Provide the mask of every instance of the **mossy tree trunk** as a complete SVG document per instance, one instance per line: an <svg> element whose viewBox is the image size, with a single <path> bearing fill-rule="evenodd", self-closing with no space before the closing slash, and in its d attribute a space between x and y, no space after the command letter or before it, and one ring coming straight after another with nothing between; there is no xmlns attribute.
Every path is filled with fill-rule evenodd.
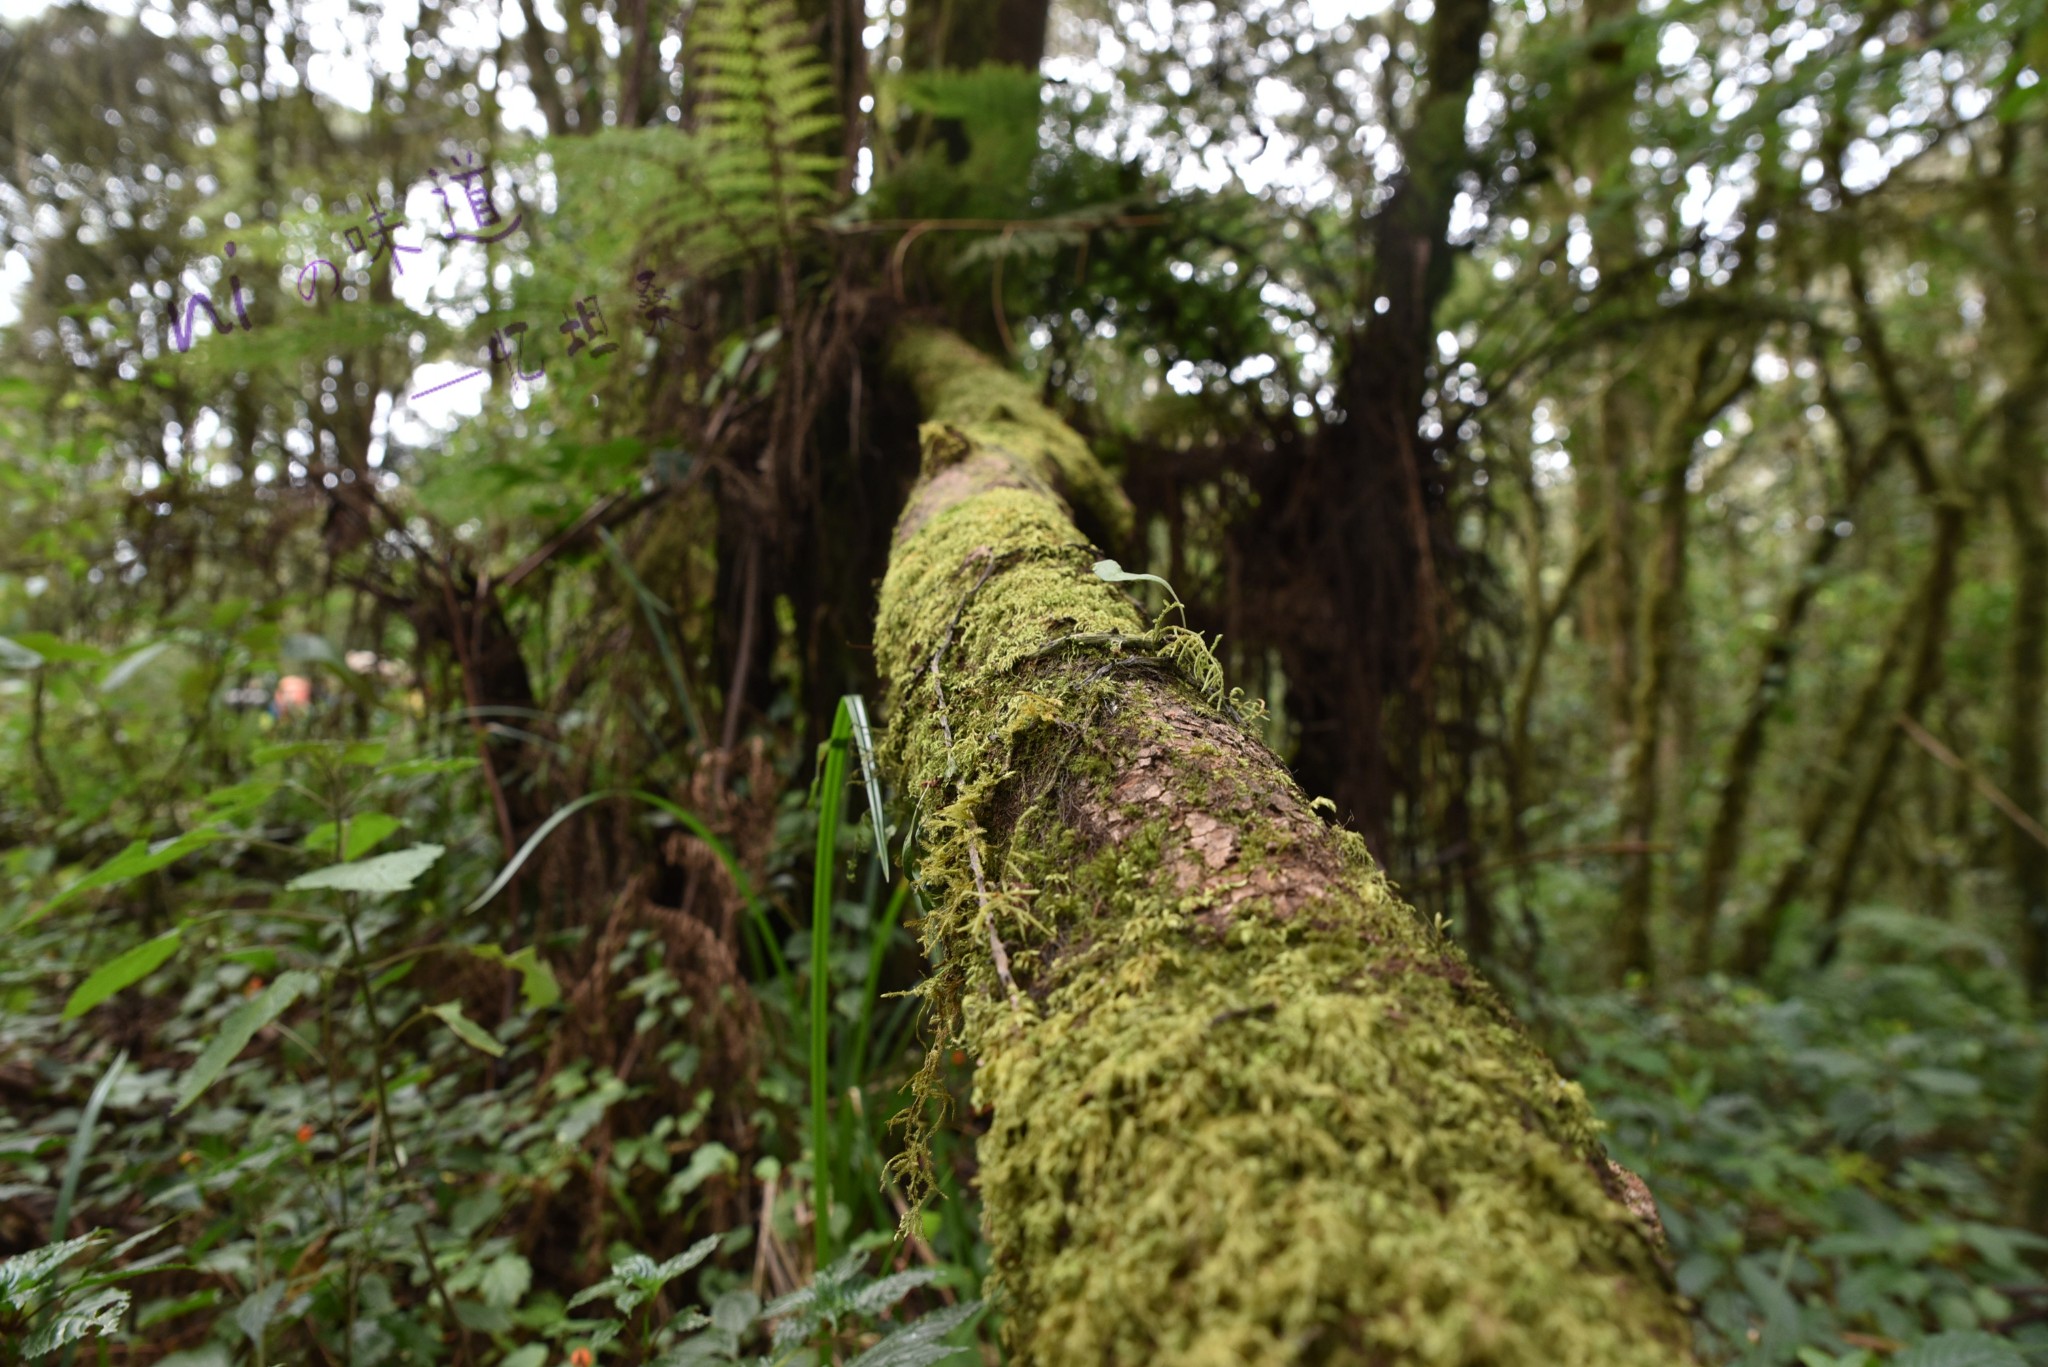
<svg viewBox="0 0 2048 1367"><path fill-rule="evenodd" d="M1621 973L1638 972L1654 983L1657 965L1654 940L1659 894L1655 849L1665 786L1665 721L1673 693L1673 677L1681 652L1688 563L1693 457L1699 439L1748 385L1750 351L1742 343L1725 349L1719 337L1706 337L1682 354L1681 402L1669 404L1652 427L1658 477L1652 487L1658 503L1655 537L1643 569L1648 582L1640 598L1635 657L1638 664L1629 701L1629 744L1624 765L1621 837L1632 849L1625 862L1615 934L1617 949L1615 968Z"/></svg>
<svg viewBox="0 0 2048 1367"><path fill-rule="evenodd" d="M1563 1080L1451 943L1399 901L1354 834L1329 826L1233 710L1210 655L1189 635L1146 623L1122 590L1097 578L1075 516L1113 533L1129 512L1080 439L1037 405L1032 390L948 333L906 331L892 357L923 403L923 472L897 530L875 640L889 690L889 748L917 810L935 1007L977 1057L977 1097L993 1114L979 1151L980 1183L1012 1350L1025 1363L1689 1363L1686 1326L1646 1225L1641 1187L1604 1160L1583 1092Z"/></svg>

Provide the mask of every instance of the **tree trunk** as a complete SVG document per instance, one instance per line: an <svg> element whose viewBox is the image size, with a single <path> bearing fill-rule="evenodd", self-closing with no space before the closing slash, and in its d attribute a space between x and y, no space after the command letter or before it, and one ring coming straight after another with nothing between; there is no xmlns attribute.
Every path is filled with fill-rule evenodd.
<svg viewBox="0 0 2048 1367"><path fill-rule="evenodd" d="M1641 601L1638 635L1640 668L1628 703L1631 721L1623 788L1621 840L1636 851L1625 862L1616 928L1618 974L1639 973L1653 984L1657 973L1652 931L1656 918L1656 842L1661 791L1660 757L1664 712L1685 586L1690 497L1687 485L1694 432L1682 422L1660 424L1662 465L1656 487L1659 500L1653 578Z"/></svg>
<svg viewBox="0 0 2048 1367"><path fill-rule="evenodd" d="M1117 527L1129 510L1079 438L1036 404L1032 390L947 333L907 331L892 356L924 404L923 474L897 529L876 632L877 661L889 687L889 751L916 806L939 1056L957 1029L978 1060L977 1101L993 1114L978 1157L997 1287L1014 1360L1026 1363L1328 1362L1332 1363L1687 1364L1687 1329L1647 1228L1600 1150L1583 1093L1560 1078L1458 951L1395 896L1356 835L1326 825L1274 756L1240 722L1199 639L1145 623L1122 591L1096 577L1070 508Z"/></svg>
<svg viewBox="0 0 2048 1367"><path fill-rule="evenodd" d="M1664 722L1686 606L1691 456L1701 436L1749 382L1748 345L1738 337L1731 357L1723 359L1720 338L1706 338L1685 356L1684 401L1668 407L1653 429L1658 466L1658 517L1651 579L1642 597L1636 654L1639 666L1630 700L1629 744L1624 776L1621 838L1634 849L1625 866L1616 929L1619 971L1638 972L1654 984L1657 966L1652 931L1657 921L1658 885L1655 848L1664 782Z"/></svg>
<svg viewBox="0 0 2048 1367"><path fill-rule="evenodd" d="M2042 471L2030 441L2038 428L2027 420L2039 405L2014 401L2005 414L2001 490L2014 535L2014 617L2010 638L2010 676L2007 688L2005 785L2008 795L2030 814L2043 811L2043 683L2048 667L2048 527L2042 512ZM2015 823L2006 824L2007 851L2020 904L2023 966L2027 987L2037 1000L2048 994L2048 850Z"/></svg>
<svg viewBox="0 0 2048 1367"><path fill-rule="evenodd" d="M1266 464L1254 480L1258 511L1233 534L1261 643L1276 647L1287 675L1289 713L1301 730L1295 768L1305 783L1324 789L1381 858L1397 865L1449 864L1443 884L1476 889L1476 861L1463 834L1415 819L1397 830L1397 810L1430 811L1430 778L1456 788L1470 771L1481 730L1438 693L1462 671L1480 669L1460 624L1458 591L1483 575L1483 562L1457 541L1453 483L1437 456L1448 440L1419 435L1437 333L1434 312L1451 285L1455 255L1446 235L1461 177L1474 165L1464 126L1492 13L1489 0L1441 0L1430 19L1423 89L1402 147L1404 168L1371 224L1372 274L1353 311L1365 320L1345 341L1335 380L1337 419L1323 427L1301 455ZM1460 908L1468 929L1483 941L1491 924L1483 901ZM1437 811L1456 813L1464 793L1436 793Z"/></svg>
<svg viewBox="0 0 2048 1367"><path fill-rule="evenodd" d="M1808 782L1798 824L1798 844L1780 871L1759 911L1742 928L1732 968L1738 975L1755 978L1767 969L1791 905L1805 889L1822 843L1848 794L1859 749L1876 718L1891 680L1903 663L1915 624L1921 619L1924 603L1933 586L1931 577L1894 623L1881 656L1866 679L1852 708L1838 727L1826 762Z"/></svg>
<svg viewBox="0 0 2048 1367"><path fill-rule="evenodd" d="M1939 686L1943 672L1943 651L1947 640L1949 607L1955 591L1965 523L1964 510L1951 501L1936 509L1935 545L1931 554L1928 593L1909 682L1898 714L1918 724ZM1885 728L1873 767L1855 810L1822 911L1824 932L1817 957L1823 964L1831 959L1838 942L1839 926L1861 871L1861 853L1884 803L1904 735L1895 721Z"/></svg>
<svg viewBox="0 0 2048 1367"><path fill-rule="evenodd" d="M2014 1193L2018 1210L2017 1224L2038 1234L2048 1235L2048 1067L2044 1067L2038 1084L2027 1133L2023 1141L2016 1176Z"/></svg>

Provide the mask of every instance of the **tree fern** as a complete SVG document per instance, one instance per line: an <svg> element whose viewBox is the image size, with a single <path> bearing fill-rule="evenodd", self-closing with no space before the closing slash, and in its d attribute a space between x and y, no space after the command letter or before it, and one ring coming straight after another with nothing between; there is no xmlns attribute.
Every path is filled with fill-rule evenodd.
<svg viewBox="0 0 2048 1367"><path fill-rule="evenodd" d="M836 115L822 111L832 97L828 73L788 0L710 0L699 13L695 37L700 49L703 98L698 108L704 150L703 187L720 211L720 224L735 235L741 248L790 244L801 221L826 206L840 159L816 151L820 139L839 125Z"/></svg>
<svg viewBox="0 0 2048 1367"><path fill-rule="evenodd" d="M832 92L829 72L788 0L704 0L689 28L697 86L696 127L679 137L673 128L608 129L546 143L550 168L562 183L552 243L536 243L532 256L542 276L559 275L563 281L636 258L666 279L713 276L750 256L793 249L811 222L830 209L842 159L823 150L840 121L829 108Z"/></svg>
<svg viewBox="0 0 2048 1367"><path fill-rule="evenodd" d="M109 1249L101 1231L37 1248L0 1261L0 1364L12 1365L43 1357L88 1337L115 1333L130 1304L130 1293L105 1284L123 1274L103 1270L163 1227L159 1226ZM64 1270L80 1253L94 1253L80 1273L67 1276Z"/></svg>

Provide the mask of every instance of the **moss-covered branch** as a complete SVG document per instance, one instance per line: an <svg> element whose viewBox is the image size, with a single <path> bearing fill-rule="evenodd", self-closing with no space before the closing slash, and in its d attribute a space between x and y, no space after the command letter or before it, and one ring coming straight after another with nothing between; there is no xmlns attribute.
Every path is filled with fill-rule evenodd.
<svg viewBox="0 0 2048 1367"><path fill-rule="evenodd" d="M1078 438L1037 404L1028 386L947 334L912 331L899 338L892 359L924 403L923 474L897 532L875 639L889 689L890 746L920 818L927 942L943 965L931 995L978 1058L977 1091L994 1116L979 1153L987 1220L1013 1350L1028 1363L1670 1364L1687 1362L1687 1330L1648 1233L1598 1146L1585 1096L1557 1074L1459 952L1397 899L1354 835L1326 826L1271 753L1220 710L1183 642L1176 661L1119 589L1097 578L1070 508L1109 530L1129 521L1120 494ZM1088 648L1045 650L1064 637Z"/></svg>

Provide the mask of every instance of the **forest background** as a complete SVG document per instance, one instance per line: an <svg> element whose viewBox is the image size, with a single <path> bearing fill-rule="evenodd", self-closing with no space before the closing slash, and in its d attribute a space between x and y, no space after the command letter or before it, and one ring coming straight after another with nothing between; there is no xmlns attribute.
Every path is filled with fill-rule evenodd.
<svg viewBox="0 0 2048 1367"><path fill-rule="evenodd" d="M2048 977L2048 411L2048 27L2038 0L1855 5L1823 0L1259 0L754 0L151 3L47 8L0 28L0 207L15 314L0 335L0 1258L0 1357L181 1362L925 1361L997 1347L975 1196L973 1060L920 1015L916 805L870 757L875 595L917 459L917 408L885 342L904 319L942 323L1020 372L1111 468L1137 513L1133 530L1083 525L1152 611L1177 601L1301 780L1489 975L1609 1124L1609 1149L1650 1185L1706 1360L1813 1366L2048 1363L2048 1046L2038 1021ZM929 1107L935 1200L894 1234L915 1195L899 1110ZM932 1050L954 1108L903 1090Z"/></svg>

